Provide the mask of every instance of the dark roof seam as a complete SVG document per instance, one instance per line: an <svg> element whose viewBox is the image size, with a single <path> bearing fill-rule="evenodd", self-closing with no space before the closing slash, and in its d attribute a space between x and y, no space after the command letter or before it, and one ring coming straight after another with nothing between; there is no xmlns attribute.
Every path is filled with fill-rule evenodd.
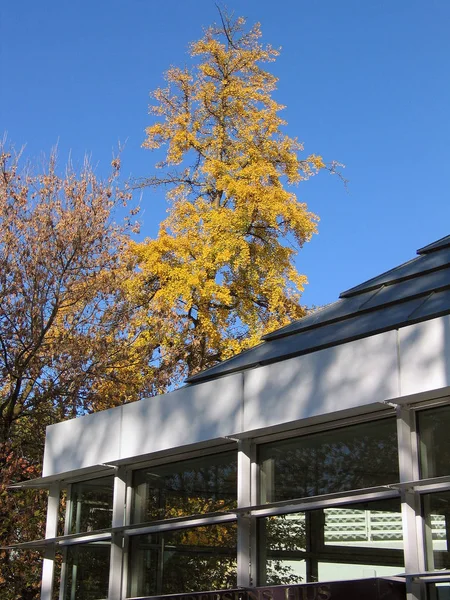
<svg viewBox="0 0 450 600"><path fill-rule="evenodd" d="M419 256L423 256L440 250L450 246L450 235L447 235L432 243L425 246L421 248L416 251Z"/></svg>
<svg viewBox="0 0 450 600"><path fill-rule="evenodd" d="M212 375L209 377L204 377L197 379L198 375L191 380L190 384L194 385L236 373L271 364L297 357L302 356L355 341L390 331L400 329L418 323L423 322L444 316L449 314L450 310L446 309L429 315L425 318L421 317L413 319L408 318L401 321L390 326L378 328L363 334L357 334L331 342L315 346L310 346L309 348L299 351L281 355L267 360L262 360Z"/></svg>
<svg viewBox="0 0 450 600"><path fill-rule="evenodd" d="M305 327L272 337L263 343L266 343L292 335L298 335L304 332L323 327L342 321L344 321L374 312L381 309L390 307L419 298L422 296L429 296L431 290L426 290L426 291L410 295L403 298L393 300L389 302L364 309L359 309L351 313L322 322L317 322ZM450 289L450 284L445 285L437 288L432 292L443 291L446 289ZM372 297L363 303L365 304L375 296L371 296ZM247 352L252 351L252 347L246 351ZM227 360L233 360L233 356L232 358Z"/></svg>
<svg viewBox="0 0 450 600"><path fill-rule="evenodd" d="M435 295L437 291L435 290L432 291L432 292L428 294L424 300L419 305L419 306L414 309L408 317L408 319L411 319L415 313L416 313L421 310L426 303L431 299L433 295Z"/></svg>
<svg viewBox="0 0 450 600"><path fill-rule="evenodd" d="M450 269L450 263L445 263L445 264L426 269L417 273L407 275L376 285L361 288L354 292L350 293L353 290L365 285L357 286L339 294L339 298L345 299L354 297L360 294L374 290L381 286L388 286L418 278L433 272L445 269ZM412 260L418 260L422 257L419 257ZM382 277L385 274L378 276L378 279ZM393 271L397 269L392 269Z"/></svg>
<svg viewBox="0 0 450 600"><path fill-rule="evenodd" d="M421 256L416 256L408 261L390 269L357 285L350 288L340 293L339 298L343 298L355 296L364 291L369 291L370 288L375 288L379 285L372 283L381 278L387 276L392 273L415 262L420 261Z"/></svg>
<svg viewBox="0 0 450 600"><path fill-rule="evenodd" d="M362 303L354 314L359 314L361 311L368 310L363 308L366 304L374 299L386 286L386 284L382 284L379 288L376 288L373 294Z"/></svg>

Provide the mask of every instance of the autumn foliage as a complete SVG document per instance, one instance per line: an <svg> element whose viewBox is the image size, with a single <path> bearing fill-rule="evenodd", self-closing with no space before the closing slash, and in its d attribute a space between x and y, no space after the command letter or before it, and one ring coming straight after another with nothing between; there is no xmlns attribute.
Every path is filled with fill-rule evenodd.
<svg viewBox="0 0 450 600"><path fill-rule="evenodd" d="M158 238L131 245L131 251L137 260L138 272L129 285L130 296L140 309L134 323L137 330L148 331L139 340L147 346L149 360L155 367L155 378L160 392L178 384L189 376L258 343L262 335L304 315L299 299L307 278L296 271L294 260L297 249L315 233L317 219L297 197L292 187L325 167L321 156L312 155L301 158L302 144L282 132L284 121L279 115L282 108L272 97L278 80L261 66L276 59L278 51L260 43L261 32L258 24L246 32L244 19L231 20L224 15L222 25L209 28L202 39L191 45L192 68L171 68L166 74L167 86L152 93L155 103L149 108L155 122L147 128L144 147L152 150L166 148L165 158L158 166L163 172L141 181L141 186L166 187L170 206L169 216L161 223Z"/></svg>
<svg viewBox="0 0 450 600"><path fill-rule="evenodd" d="M119 163L115 161L110 180L99 182L88 164L77 174L70 166L64 175L58 175L55 156L51 157L45 169L37 174L28 167L20 168L19 156L0 147L0 508L1 545L42 537L45 512L42 493L7 490L8 484L40 476L46 425L104 407L104 401L97 391L102 382L117 381L122 363L129 367L133 340L126 336L127 306L120 291L126 272L119 259L124 249L125 229L114 224L111 213L128 198L116 185ZM2 599L33 598L38 591L41 564L30 561L26 570L17 553L1 552L0 595Z"/></svg>
<svg viewBox="0 0 450 600"><path fill-rule="evenodd" d="M20 167L20 157L0 146L0 531L3 545L41 536L44 519L42 494L6 491L10 483L39 476L46 425L178 387L186 378L258 343L264 334L304 315L300 297L307 278L297 272L294 262L297 251L316 231L317 218L297 196L295 186L326 167L320 155L302 155L303 145L283 132L282 106L273 97L278 80L264 67L277 58L278 50L262 44L259 24L247 31L244 19L234 20L221 13L221 25L207 28L204 37L190 46L191 67L171 67L166 74L167 85L153 92L152 123L147 129L143 147L165 153L155 175L134 182L134 187L166 188L170 208L156 238L137 243L130 238L129 221L120 227L113 219L114 211L130 198L116 183L121 161L114 159L110 179L100 182L87 162L77 173L70 165L62 176L53 155L41 172ZM34 559L20 560L17 553L0 552L0 596L6 600L38 598L40 566Z"/></svg>

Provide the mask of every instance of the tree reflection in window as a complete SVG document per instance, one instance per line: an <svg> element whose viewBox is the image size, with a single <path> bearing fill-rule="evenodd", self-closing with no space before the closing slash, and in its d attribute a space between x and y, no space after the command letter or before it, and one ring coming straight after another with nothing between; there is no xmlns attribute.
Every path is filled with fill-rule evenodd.
<svg viewBox="0 0 450 600"><path fill-rule="evenodd" d="M133 523L141 522L234 509L237 504L237 452L227 452L205 457L143 469L135 472L133 480L134 490L134 500Z"/></svg>
<svg viewBox="0 0 450 600"><path fill-rule="evenodd" d="M69 546L67 550L67 556L66 563L67 573L66 584L64 592L64 600L95 600L106 599L108 596L108 591L110 556L110 542L94 542L88 544Z"/></svg>
<svg viewBox="0 0 450 600"><path fill-rule="evenodd" d="M429 478L443 476L450 474L450 438L449 434L450 426L450 405L426 410L418 412L418 423L420 446L421 478Z"/></svg>
<svg viewBox="0 0 450 600"><path fill-rule="evenodd" d="M221 524L182 529L163 533L134 536L131 541L130 564L131 573L130 582L130 596L169 594L236 588L236 523Z"/></svg>
<svg viewBox="0 0 450 600"><path fill-rule="evenodd" d="M70 533L87 532L111 527L112 516L114 476L109 476L72 484L71 498L72 500L72 509L70 523Z"/></svg>
<svg viewBox="0 0 450 600"><path fill-rule="evenodd" d="M318 495L381 485L398 481L398 458L396 428L395 418L374 421L306 436L298 437L262 445L259 450L259 462L261 466L261 502L270 502Z"/></svg>

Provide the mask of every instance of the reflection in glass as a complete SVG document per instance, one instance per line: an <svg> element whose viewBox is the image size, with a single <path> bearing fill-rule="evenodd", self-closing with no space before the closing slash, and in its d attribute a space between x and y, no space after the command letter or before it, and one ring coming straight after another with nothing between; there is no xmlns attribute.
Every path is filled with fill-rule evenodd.
<svg viewBox="0 0 450 600"><path fill-rule="evenodd" d="M67 571L66 583L64 593L64 600L100 600L108 598L109 569L110 559L110 542L95 542L88 544L69 546L67 549L67 556L66 567Z"/></svg>
<svg viewBox="0 0 450 600"><path fill-rule="evenodd" d="M237 452L228 452L211 456L143 469L135 472L133 480L134 490L134 502L133 519L134 523L226 510L235 508L237 500Z"/></svg>
<svg viewBox="0 0 450 600"><path fill-rule="evenodd" d="M428 600L450 600L450 582L444 582L442 583L433 583L428 585L428 594L427 596Z"/></svg>
<svg viewBox="0 0 450 600"><path fill-rule="evenodd" d="M131 581L129 596L141 596L226 589L236 587L236 523L225 523L218 525L203 526L161 533L136 536L131 537L130 562Z"/></svg>
<svg viewBox="0 0 450 600"><path fill-rule="evenodd" d="M72 508L70 522L70 533L88 532L111 527L112 519L113 490L114 482L114 476L110 476L72 484L72 490L71 494L72 502Z"/></svg>
<svg viewBox="0 0 450 600"><path fill-rule="evenodd" d="M396 426L395 417L306 436L264 444L259 448L259 462L261 466L261 502L271 502L376 486L399 481Z"/></svg>
<svg viewBox="0 0 450 600"><path fill-rule="evenodd" d="M349 579L392 575L401 572L403 565L403 539L400 499L390 499L349 505L343 507L327 508L298 513L279 515L259 519L259 547L262 554L260 569L259 585L285 585L306 582Z"/></svg>
<svg viewBox="0 0 450 600"><path fill-rule="evenodd" d="M450 474L450 438L449 434L450 426L450 405L418 412L418 423L420 446L421 478L425 478L438 477Z"/></svg>
<svg viewBox="0 0 450 600"><path fill-rule="evenodd" d="M438 569L450 569L450 491L424 495L422 498L424 519L425 519L425 532L427 553L429 570Z"/></svg>

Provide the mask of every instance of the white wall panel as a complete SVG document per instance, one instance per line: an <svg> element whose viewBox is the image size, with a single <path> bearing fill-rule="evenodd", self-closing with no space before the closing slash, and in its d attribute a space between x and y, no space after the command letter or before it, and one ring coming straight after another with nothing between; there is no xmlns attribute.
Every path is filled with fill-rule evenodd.
<svg viewBox="0 0 450 600"><path fill-rule="evenodd" d="M218 380L180 389L162 396L142 400L137 402L50 426L47 430L43 475L48 476L122 459L226 436L242 431L243 416L242 411L243 375L239 373Z"/></svg>
<svg viewBox="0 0 450 600"><path fill-rule="evenodd" d="M165 395L143 400L124 407L121 446L121 458L125 458L176 447L225 436L242 431L242 374L238 373L217 380L183 388Z"/></svg>
<svg viewBox="0 0 450 600"><path fill-rule="evenodd" d="M97 413L80 417L51 426L47 428L46 441L44 456L43 476L47 476L103 463L118 458L120 447L120 437L122 406Z"/></svg>
<svg viewBox="0 0 450 600"><path fill-rule="evenodd" d="M402 396L450 386L450 315L395 331L391 331L352 342L181 389L171 393L55 425L48 428L43 472L45 476L196 443L240 433L327 414L396 398Z"/></svg>
<svg viewBox="0 0 450 600"><path fill-rule="evenodd" d="M441 317L399 329L401 394L406 395L442 388L450 385L450 315Z"/></svg>
<svg viewBox="0 0 450 600"><path fill-rule="evenodd" d="M399 386L396 341L396 330L254 369L245 373L244 398L244 430L248 430L266 427L381 401L397 397Z"/></svg>

